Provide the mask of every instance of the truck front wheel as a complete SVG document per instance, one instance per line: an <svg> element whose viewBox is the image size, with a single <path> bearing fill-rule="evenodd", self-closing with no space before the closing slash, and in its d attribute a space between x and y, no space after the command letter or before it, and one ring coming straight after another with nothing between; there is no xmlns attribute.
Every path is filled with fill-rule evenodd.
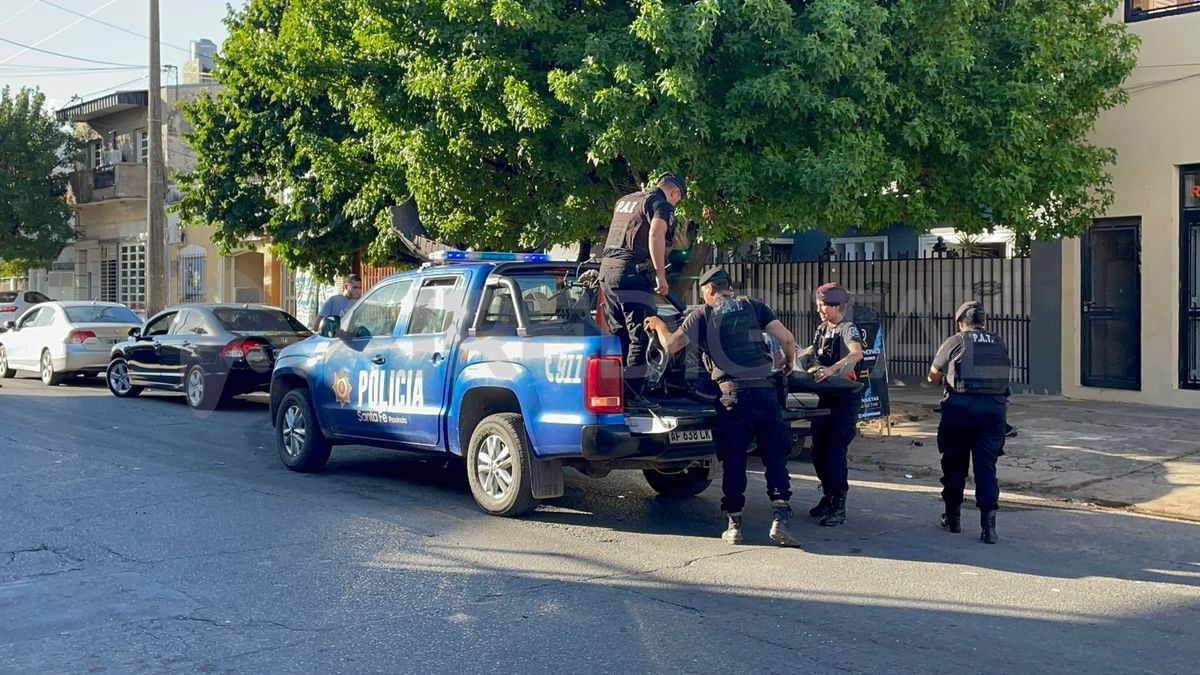
<svg viewBox="0 0 1200 675"><path fill-rule="evenodd" d="M710 486L709 470L703 467L695 466L681 472L667 473L652 469L644 469L643 473L649 485L661 495L669 497L689 497L698 495Z"/></svg>
<svg viewBox="0 0 1200 675"><path fill-rule="evenodd" d="M521 415L514 413L499 413L483 418L472 434L467 453L468 479L473 496L480 507L489 514L501 516L517 516L533 510L538 502L532 495L532 454Z"/></svg>

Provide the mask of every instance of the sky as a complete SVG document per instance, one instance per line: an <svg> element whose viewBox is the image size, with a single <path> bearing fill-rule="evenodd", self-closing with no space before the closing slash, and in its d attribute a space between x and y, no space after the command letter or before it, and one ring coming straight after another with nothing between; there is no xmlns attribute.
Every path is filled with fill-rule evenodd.
<svg viewBox="0 0 1200 675"><path fill-rule="evenodd" d="M47 108L54 110L64 106L76 95L86 100L115 91L146 88L148 83L149 43L149 0L0 0L0 89L7 86L16 91L22 87L38 88L47 96ZM206 38L220 46L227 34L223 21L229 4L240 9L245 0L160 0L160 18L161 64L180 67L188 58L191 40ZM175 76L169 72L163 75L162 84L173 84Z"/></svg>

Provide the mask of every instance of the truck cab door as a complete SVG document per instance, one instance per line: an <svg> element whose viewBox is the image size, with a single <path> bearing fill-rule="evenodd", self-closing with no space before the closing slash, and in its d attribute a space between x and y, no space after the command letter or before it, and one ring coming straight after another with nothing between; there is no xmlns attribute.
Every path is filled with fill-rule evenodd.
<svg viewBox="0 0 1200 675"><path fill-rule="evenodd" d="M359 301L342 319L337 337L330 338L321 369L321 378L313 394L323 428L329 433L344 437L372 440L390 440L394 438L394 417L383 410L379 397L380 381L384 378L388 360L394 346L396 328L404 302L413 284L412 279L401 279L377 286Z"/></svg>
<svg viewBox="0 0 1200 675"><path fill-rule="evenodd" d="M444 443L442 428L448 406L449 384L455 349L461 337L465 319L465 280L462 274L449 274L424 278L409 311L402 316L403 330L398 329L393 348L387 354L388 383L385 391L388 405L404 419L404 423L393 426L397 440L407 445L432 448Z"/></svg>

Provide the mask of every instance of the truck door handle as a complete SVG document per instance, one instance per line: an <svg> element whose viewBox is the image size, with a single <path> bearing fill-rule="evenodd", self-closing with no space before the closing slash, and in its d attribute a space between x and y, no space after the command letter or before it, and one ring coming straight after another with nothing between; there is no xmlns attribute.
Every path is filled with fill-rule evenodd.
<svg viewBox="0 0 1200 675"><path fill-rule="evenodd" d="M443 359L443 355L439 352L435 352L431 358L432 363L435 365L439 364Z"/></svg>
<svg viewBox="0 0 1200 675"><path fill-rule="evenodd" d="M386 361L386 357L382 354L376 354L372 359L372 363L379 365L383 365Z"/></svg>

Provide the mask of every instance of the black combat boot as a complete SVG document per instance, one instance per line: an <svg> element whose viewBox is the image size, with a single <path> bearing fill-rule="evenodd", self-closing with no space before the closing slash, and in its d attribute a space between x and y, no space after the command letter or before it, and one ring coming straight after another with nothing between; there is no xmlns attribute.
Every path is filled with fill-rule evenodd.
<svg viewBox="0 0 1200 675"><path fill-rule="evenodd" d="M827 495L823 495L818 504L809 510L809 516L816 518L821 518L825 516L829 513L830 505L830 497Z"/></svg>
<svg viewBox="0 0 1200 675"><path fill-rule="evenodd" d="M728 514L728 523L727 528L721 536L723 540L732 545L736 545L742 543L743 539L742 528L742 515L740 512L735 514Z"/></svg>
<svg viewBox="0 0 1200 675"><path fill-rule="evenodd" d="M790 523L793 517L793 513L789 503L783 500L773 500L773 507L774 516L770 530L769 537L778 544L782 546L799 546L799 540L790 532Z"/></svg>
<svg viewBox="0 0 1200 675"><path fill-rule="evenodd" d="M820 521L820 526L830 527L839 526L845 523L846 517L846 493L835 493L830 495L830 504L828 512Z"/></svg>
<svg viewBox="0 0 1200 675"><path fill-rule="evenodd" d="M952 533L961 533L961 504L950 505L948 502L945 506L945 511L941 517L941 526L945 529Z"/></svg>
<svg viewBox="0 0 1200 675"><path fill-rule="evenodd" d="M998 536L996 530L996 510L982 511L980 517L982 532L981 530L980 541L987 544L996 544L998 540Z"/></svg>

